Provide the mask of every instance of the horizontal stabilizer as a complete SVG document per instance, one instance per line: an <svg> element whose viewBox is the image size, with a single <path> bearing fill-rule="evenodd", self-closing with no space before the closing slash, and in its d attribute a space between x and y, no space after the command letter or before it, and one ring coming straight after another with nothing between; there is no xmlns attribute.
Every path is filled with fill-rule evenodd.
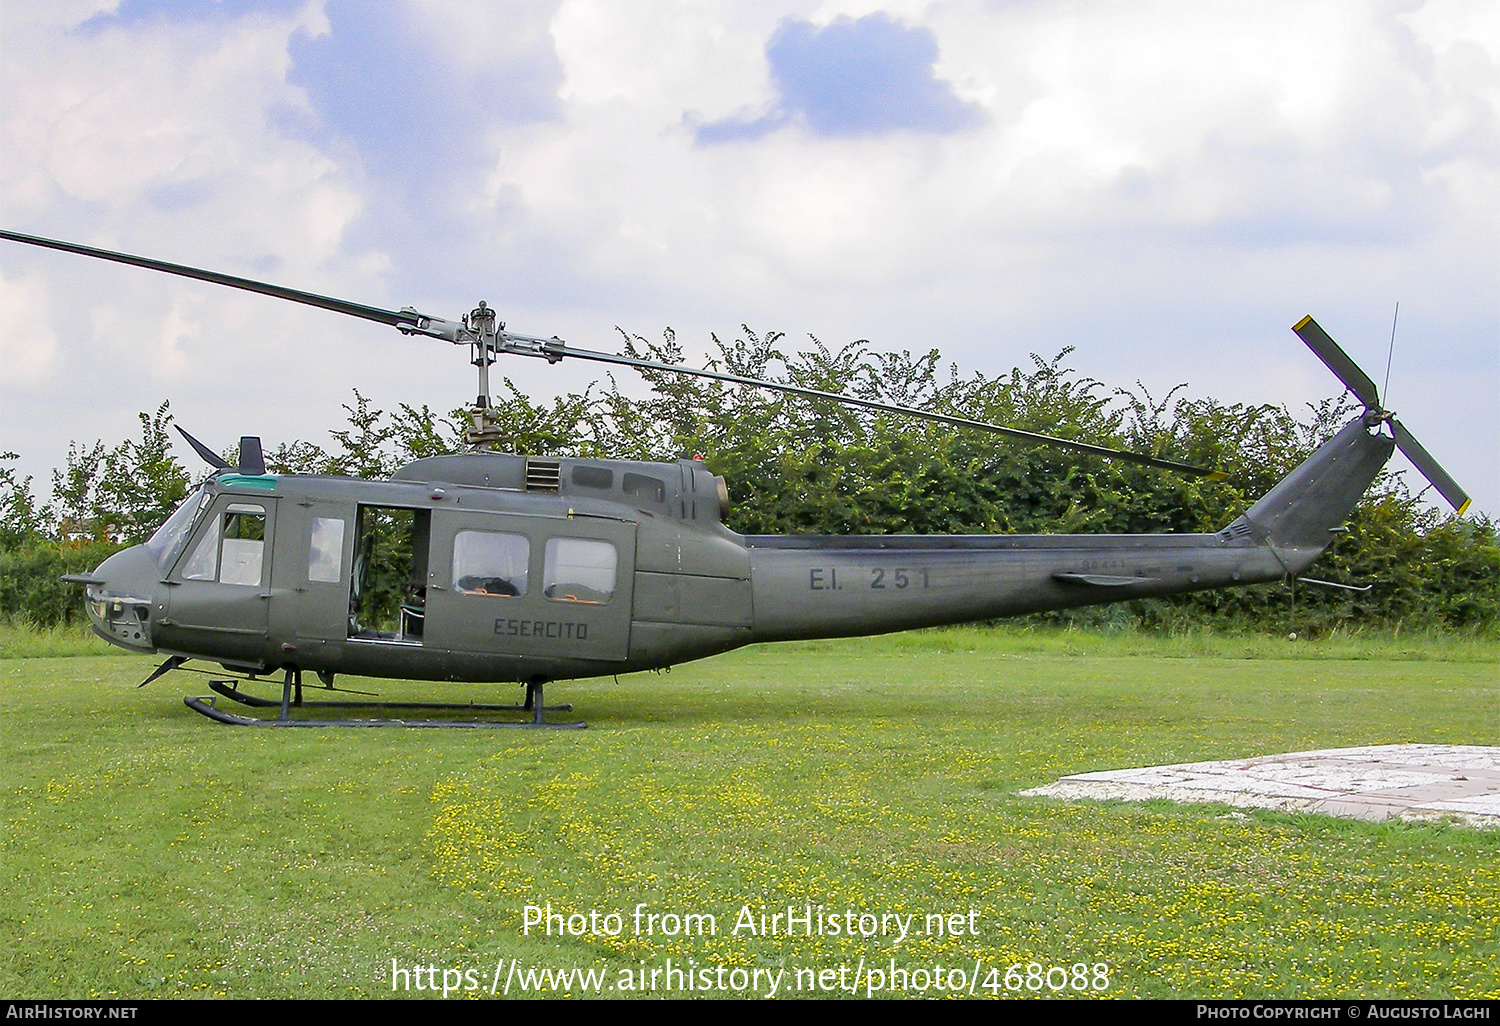
<svg viewBox="0 0 1500 1026"><path fill-rule="evenodd" d="M1151 582L1158 579L1153 577L1140 577L1059 572L1052 575L1053 579L1064 583L1085 585L1099 587L1120 587Z"/></svg>

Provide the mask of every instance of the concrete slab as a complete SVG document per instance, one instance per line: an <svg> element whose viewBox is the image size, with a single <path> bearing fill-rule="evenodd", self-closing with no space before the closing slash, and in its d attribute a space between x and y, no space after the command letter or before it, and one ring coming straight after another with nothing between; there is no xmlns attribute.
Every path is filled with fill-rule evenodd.
<svg viewBox="0 0 1500 1026"><path fill-rule="evenodd" d="M1236 806L1313 812L1367 820L1452 821L1483 828L1500 828L1500 747L1404 744L1287 753L1245 759L1116 770L1068 776L1048 786L1021 792L1025 796L1135 801L1162 798L1184 803L1215 802Z"/></svg>

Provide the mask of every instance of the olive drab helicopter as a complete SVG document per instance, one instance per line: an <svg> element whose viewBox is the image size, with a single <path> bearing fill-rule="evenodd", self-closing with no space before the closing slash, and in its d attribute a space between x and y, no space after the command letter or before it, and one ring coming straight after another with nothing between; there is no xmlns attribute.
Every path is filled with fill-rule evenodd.
<svg viewBox="0 0 1500 1026"><path fill-rule="evenodd" d="M581 726L544 717L543 688L547 682L662 668L758 642L866 635L1148 597L1298 578L1335 538L1350 511L1398 447L1461 514L1469 497L1380 402L1376 386L1309 316L1292 329L1363 404L1362 411L1242 515L1216 533L1173 535L744 536L725 528L728 487L698 460L663 462L508 455L489 451L499 434L491 414L487 370L499 355L581 360L690 375L977 429L1187 474L1224 477L1209 470L940 413L791 385L571 347L560 340L511 333L484 302L458 322L405 309L387 310L177 264L4 231L4 239L155 270L310 305L468 347L480 380L465 452L416 460L382 481L267 472L258 438L243 438L236 466L183 432L214 472L146 542L113 554L91 573L66 578L84 586L93 631L124 649L167 656L147 682L194 660L220 665L236 677L209 681L217 695L264 714L232 714L212 696L184 699L194 710L225 723L262 725ZM302 700L304 672L332 691L338 674L416 680L524 683L525 703L509 706ZM370 564L380 541L394 550L405 588L385 614L371 598ZM253 696L239 684L266 674L281 674L281 699ZM343 718L361 709L379 710L374 719Z"/></svg>

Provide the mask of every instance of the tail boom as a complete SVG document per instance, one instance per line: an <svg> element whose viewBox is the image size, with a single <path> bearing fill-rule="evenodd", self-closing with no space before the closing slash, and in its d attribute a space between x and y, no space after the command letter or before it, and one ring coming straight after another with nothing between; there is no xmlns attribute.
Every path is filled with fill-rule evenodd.
<svg viewBox="0 0 1500 1026"><path fill-rule="evenodd" d="M1268 582L1299 574L1327 548L1340 526L1391 455L1395 443L1359 418L1347 425L1227 528L1213 534L1167 535L788 536L748 536L754 609L753 641L791 640L881 633L1133 599Z"/></svg>
<svg viewBox="0 0 1500 1026"><path fill-rule="evenodd" d="M748 536L755 595L753 641L792 640L882 633L1281 579L1285 571L1266 546L1224 532L1194 535L878 536Z"/></svg>

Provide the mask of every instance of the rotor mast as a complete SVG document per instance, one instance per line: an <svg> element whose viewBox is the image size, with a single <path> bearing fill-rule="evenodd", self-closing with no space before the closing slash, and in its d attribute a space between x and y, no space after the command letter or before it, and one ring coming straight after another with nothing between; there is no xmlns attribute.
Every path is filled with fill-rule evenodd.
<svg viewBox="0 0 1500 1026"><path fill-rule="evenodd" d="M467 343L471 349L471 361L478 369L478 395L470 411L470 424L464 434L466 444L476 448L488 448L504 441L492 400L489 381L489 369L499 353L542 357L554 364L573 352L558 338L545 339L508 332L503 321L498 320L495 310L482 300L463 318L461 326L427 317L415 325L397 324L398 329L407 334L427 334L461 344Z"/></svg>
<svg viewBox="0 0 1500 1026"><path fill-rule="evenodd" d="M499 440L499 430L495 420L489 384L489 367L494 363L498 331L504 330L504 323L498 321L494 310L482 299L477 306L464 317L464 326L470 342L472 357L471 361L478 369L478 394L470 414L470 425L465 431L465 442L474 447L492 445Z"/></svg>

